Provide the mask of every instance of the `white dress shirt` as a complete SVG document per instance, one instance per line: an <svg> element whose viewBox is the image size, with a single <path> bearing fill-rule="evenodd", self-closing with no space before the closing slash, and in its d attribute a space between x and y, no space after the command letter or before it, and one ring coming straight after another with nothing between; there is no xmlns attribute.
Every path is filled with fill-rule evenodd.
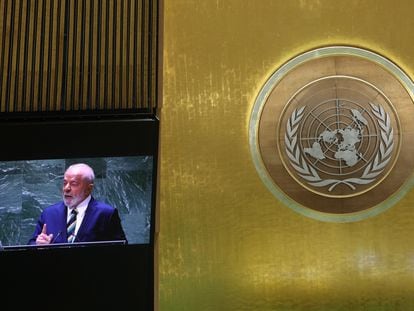
<svg viewBox="0 0 414 311"><path fill-rule="evenodd" d="M78 212L76 220L76 225L74 233L75 237L83 220L85 213L86 210L91 199L91 195L89 195L85 200L78 204L79 205L75 207ZM71 214L72 208L67 207L67 222L69 221Z"/></svg>

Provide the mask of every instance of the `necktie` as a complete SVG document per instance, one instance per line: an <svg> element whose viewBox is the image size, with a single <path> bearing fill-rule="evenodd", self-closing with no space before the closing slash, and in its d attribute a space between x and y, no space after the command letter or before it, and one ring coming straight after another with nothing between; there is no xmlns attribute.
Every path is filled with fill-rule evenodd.
<svg viewBox="0 0 414 311"><path fill-rule="evenodd" d="M76 218L78 212L76 209L72 209L70 218L67 224L67 235L68 243L73 243L75 239Z"/></svg>

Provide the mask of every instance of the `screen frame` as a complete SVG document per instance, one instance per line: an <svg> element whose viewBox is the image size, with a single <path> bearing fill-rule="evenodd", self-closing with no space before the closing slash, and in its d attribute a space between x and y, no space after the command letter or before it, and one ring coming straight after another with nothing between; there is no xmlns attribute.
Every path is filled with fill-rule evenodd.
<svg viewBox="0 0 414 311"><path fill-rule="evenodd" d="M121 245L110 243L87 245L69 247L65 245L53 247L27 247L23 246L4 247L0 254L0 264L4 267L10 267L2 276L10 285L5 296L12 297L18 292L26 296L35 298L42 295L42 290L28 285L37 282L40 272L46 279L48 284L60 284L49 289L48 297L57 296L46 303L58 304L61 292L66 291L75 286L79 286L78 282L67 282L63 285L60 278L69 279L69 267L72 262L87 262L77 270L78 279L89 283L87 292L82 293L85 307L91 308L112 305L117 308L124 306L142 310L154 310L154 270L157 196L158 190L158 165L159 119L154 115L124 115L113 117L36 118L21 120L1 120L0 131L4 136L0 153L0 161L35 160L81 158L133 156L149 155L153 157L153 170L151 204L151 221L149 244L133 244ZM108 283L120 286L108 291Z"/></svg>

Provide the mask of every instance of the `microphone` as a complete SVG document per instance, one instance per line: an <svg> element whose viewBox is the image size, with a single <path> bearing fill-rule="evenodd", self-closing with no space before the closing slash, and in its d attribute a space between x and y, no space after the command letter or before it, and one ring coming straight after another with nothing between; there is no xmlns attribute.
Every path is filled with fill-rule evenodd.
<svg viewBox="0 0 414 311"><path fill-rule="evenodd" d="M50 244L54 243L58 237L62 234L62 231L59 231L56 236L51 239Z"/></svg>

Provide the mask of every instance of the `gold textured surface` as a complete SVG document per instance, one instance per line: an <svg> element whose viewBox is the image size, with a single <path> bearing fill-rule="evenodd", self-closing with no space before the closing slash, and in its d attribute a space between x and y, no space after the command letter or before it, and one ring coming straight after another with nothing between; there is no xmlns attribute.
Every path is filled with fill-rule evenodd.
<svg viewBox="0 0 414 311"><path fill-rule="evenodd" d="M327 45L352 45L372 50L389 58L399 65L410 77L414 77L413 11L414 3L410 1L338 1L328 0L302 1L262 0L258 1L220 0L214 1L166 0L164 4L164 97L161 119L160 216L159 256L159 307L160 311L207 310L278 310L414 310L414 253L412 240L414 229L414 192L409 193L392 208L376 217L353 223L326 223L307 218L294 212L275 199L259 178L250 155L248 136L249 117L255 98L266 79L283 63L304 51Z"/></svg>

